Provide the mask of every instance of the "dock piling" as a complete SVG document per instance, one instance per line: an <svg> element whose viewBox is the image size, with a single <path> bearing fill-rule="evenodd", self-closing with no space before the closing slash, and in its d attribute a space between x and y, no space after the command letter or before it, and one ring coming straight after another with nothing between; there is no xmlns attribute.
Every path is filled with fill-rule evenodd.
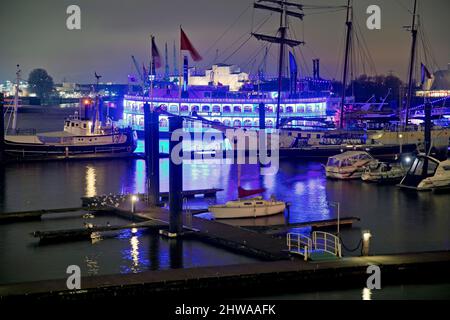
<svg viewBox="0 0 450 320"><path fill-rule="evenodd" d="M154 206L158 205L160 201L159 194L159 188L160 186L159 179L159 118L158 113L150 109L150 103L144 103L144 117L145 139L145 154L147 173L147 192L149 204Z"/></svg>
<svg viewBox="0 0 450 320"><path fill-rule="evenodd" d="M183 197L182 193L183 189L183 171L182 160L179 164L175 162L172 156L172 152L177 144L182 142L173 140L173 133L178 129L182 129L183 118L179 117L169 117L169 130L171 137L169 144L169 152L170 156L169 165L169 206L170 210L169 233L169 237L173 237L182 232L182 205Z"/></svg>
<svg viewBox="0 0 450 320"><path fill-rule="evenodd" d="M259 106L259 128L260 130L264 130L265 128L265 105L264 103L260 103Z"/></svg>
<svg viewBox="0 0 450 320"><path fill-rule="evenodd" d="M5 136L4 125L4 104L3 93L0 93L0 163L3 163L4 159L4 140Z"/></svg>

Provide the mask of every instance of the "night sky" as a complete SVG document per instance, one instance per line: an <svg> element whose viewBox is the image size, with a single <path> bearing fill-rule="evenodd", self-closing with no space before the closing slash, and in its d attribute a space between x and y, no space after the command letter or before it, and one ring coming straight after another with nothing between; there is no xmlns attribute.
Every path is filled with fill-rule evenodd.
<svg viewBox="0 0 450 320"><path fill-rule="evenodd" d="M130 56L134 54L139 61L148 64L150 35L155 34L160 53L164 54L164 43L168 41L170 65L172 65L172 51L173 41L179 42L179 25L182 24L185 31L204 59L197 66L202 67L209 66L214 60L217 46L219 50L219 62L236 63L246 71L256 72L256 66L262 61L262 52L257 54L262 43L252 38L234 56L228 57L249 35L253 22L254 28L268 13L249 7L253 0L80 0L2 0L0 14L1 45L0 52L0 81L15 78L15 64L20 64L26 79L30 70L37 67L45 68L57 83L64 79L71 82L94 82L93 70L103 75L102 81L126 83L128 74L134 73ZM376 66L377 73L384 74L392 71L402 79L406 79L411 37L402 27L411 24L411 15L407 10L412 8L412 0L355 0L354 13ZM330 8L326 13L316 14L315 10L305 10L304 22L291 21L291 33L307 43L301 48L309 70L301 63L303 75L311 73L312 66L311 58L321 58L321 75L325 78L340 78L345 27L345 11L332 12ZM420 0L419 13L433 51L435 62L442 70L450 61L449 29L450 0ZM380 5L382 12L382 30L369 31L366 27L366 7L372 4ZM81 7L81 30L69 31L66 27L66 7L74 3ZM276 13L258 32L272 33L277 29L278 17ZM346 5L346 0L309 0L303 4L326 5ZM269 72L275 73L277 50L272 46L268 60ZM245 12L236 24L215 46L211 46L242 12ZM355 73L373 73L372 68L359 66Z"/></svg>

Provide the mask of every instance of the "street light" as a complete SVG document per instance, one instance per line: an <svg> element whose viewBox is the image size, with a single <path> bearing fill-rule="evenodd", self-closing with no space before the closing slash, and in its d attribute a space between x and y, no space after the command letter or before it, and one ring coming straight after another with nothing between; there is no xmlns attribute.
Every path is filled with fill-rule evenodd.
<svg viewBox="0 0 450 320"><path fill-rule="evenodd" d="M135 211L135 203L140 200L139 199L136 195L133 195L131 198L131 213L134 213Z"/></svg>
<svg viewBox="0 0 450 320"><path fill-rule="evenodd" d="M402 151L402 143L403 145L402 140L403 136L404 135L400 134L398 136L400 144L400 157L401 159Z"/></svg>
<svg viewBox="0 0 450 320"><path fill-rule="evenodd" d="M329 202L329 204L331 207L335 207L337 210L337 234L339 237L340 231L340 203L338 202Z"/></svg>

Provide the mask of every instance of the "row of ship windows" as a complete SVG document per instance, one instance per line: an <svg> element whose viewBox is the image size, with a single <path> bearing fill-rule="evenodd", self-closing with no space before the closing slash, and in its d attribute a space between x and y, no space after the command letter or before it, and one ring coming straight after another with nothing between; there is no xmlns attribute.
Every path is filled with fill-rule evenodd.
<svg viewBox="0 0 450 320"><path fill-rule="evenodd" d="M242 127L240 126L249 127L259 127L259 120L253 121L249 119L243 121L236 119L233 122L229 119L220 120L218 119L213 119L213 121L221 123L226 126ZM137 119L132 115L128 115L127 120L128 123L133 126L137 125L143 128L144 124L144 117L138 117ZM168 127L168 121L165 117L159 120L159 126L163 128ZM266 127L270 128L274 126L274 120L267 119L265 122ZM293 135L290 131L288 135Z"/></svg>
<svg viewBox="0 0 450 320"><path fill-rule="evenodd" d="M209 106L204 106L200 107L195 105L190 107L186 105L182 105L179 112L194 112L192 111L201 112L209 112L218 113L222 112L226 113L237 112L251 113L255 112L259 112L259 107L245 106L242 108L238 106L230 107L232 106L222 106L224 107L216 106L211 107ZM309 112L317 112L321 110L321 105L313 107L314 106L303 106L297 107L296 112L300 113ZM178 113L178 106L170 106L168 110L167 104L158 106L164 111L168 111L174 113ZM127 106L128 109L136 111L143 112L143 107L141 106L132 104ZM284 107L280 106L280 112L293 113L295 107L291 106ZM265 108L266 112L272 113L277 109L271 106L266 106Z"/></svg>
<svg viewBox="0 0 450 320"><path fill-rule="evenodd" d="M66 127L79 127L79 124L77 123L67 121L66 123ZM87 127L85 123L84 123L82 127L86 129Z"/></svg>

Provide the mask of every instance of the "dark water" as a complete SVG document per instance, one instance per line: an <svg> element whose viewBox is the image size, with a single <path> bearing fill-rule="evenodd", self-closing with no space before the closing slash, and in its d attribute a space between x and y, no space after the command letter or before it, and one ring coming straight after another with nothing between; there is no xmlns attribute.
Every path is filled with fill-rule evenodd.
<svg viewBox="0 0 450 320"><path fill-rule="evenodd" d="M407 252L450 249L450 194L440 194L405 192L393 186L381 186L354 181L330 181L325 179L324 170L319 162L281 161L279 172L273 176L260 176L258 165L242 165L241 181L244 188L266 187L266 198L272 194L291 203L290 215L280 215L267 218L229 221L234 224L280 224L286 221L295 222L336 218L336 209L329 207L329 202L340 202L342 216L356 216L362 219L353 228L341 230L344 243L349 249L358 243L362 230L368 229L372 232L371 249L372 254ZM82 242L45 246L36 246L36 241L28 235L36 230L78 227L84 222L79 217L55 219L47 217L46 221L4 225L0 226L0 283L64 277L67 264L80 264L87 274L104 274L120 272L137 272L143 270L185 266L214 265L249 262L253 260L196 242L184 242L182 248L164 239L146 234L131 235L128 231L96 243ZM80 197L108 193L131 192L143 192L145 187L145 162L141 160L105 160L99 161L29 163L8 165L0 177L0 206L5 212L32 209L67 207L76 207L80 205ZM190 161L183 165L184 189L210 188L214 187L226 189L218 193L216 201L221 202L236 198L237 174L236 164L207 164ZM73 112L73 109L52 108L48 113L21 113L18 124L23 128L36 128L40 130L62 130L62 117ZM168 190L168 159L161 160L161 187L163 191ZM191 203L193 207L203 208L215 200L198 198ZM99 224L108 222L125 222L113 217L98 217Z"/></svg>

